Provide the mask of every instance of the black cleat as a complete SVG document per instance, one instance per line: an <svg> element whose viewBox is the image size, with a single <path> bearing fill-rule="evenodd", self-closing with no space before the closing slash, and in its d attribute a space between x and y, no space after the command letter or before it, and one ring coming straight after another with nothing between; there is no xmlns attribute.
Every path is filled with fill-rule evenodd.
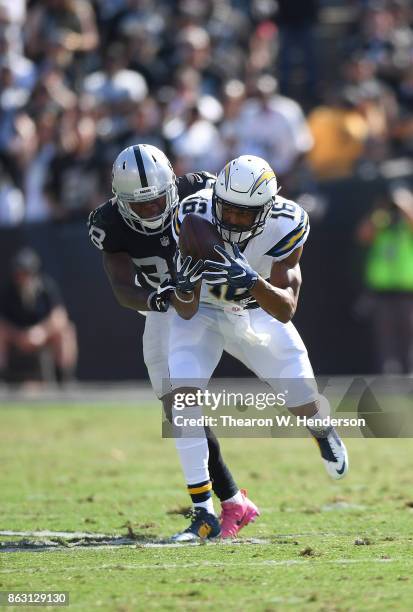
<svg viewBox="0 0 413 612"><path fill-rule="evenodd" d="M174 542L185 542L212 539L220 536L221 531L219 521L215 515L208 513L206 509L202 507L197 507L192 509L188 516L191 520L190 526L182 532L176 534L170 539Z"/></svg>

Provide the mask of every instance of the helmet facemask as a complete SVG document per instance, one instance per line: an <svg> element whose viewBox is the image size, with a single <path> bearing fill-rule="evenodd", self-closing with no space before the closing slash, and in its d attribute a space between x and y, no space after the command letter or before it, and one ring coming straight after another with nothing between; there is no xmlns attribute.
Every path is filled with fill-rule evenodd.
<svg viewBox="0 0 413 612"><path fill-rule="evenodd" d="M254 206L245 206L227 201L217 196L214 189L212 200L212 218L213 222L216 226L219 233L225 242L240 244L245 243L254 237L262 233L268 216L276 198L271 197L270 200L260 207ZM224 207L227 206L242 211L249 211L255 213L255 218L249 227L229 223L224 221Z"/></svg>
<svg viewBox="0 0 413 612"><path fill-rule="evenodd" d="M148 235L161 233L171 225L173 211L178 202L178 194L174 175L172 183L168 184L164 190L159 190L155 187L149 187L135 190L132 196L129 194L117 193L113 190L117 201L119 212L126 223L130 228L139 233ZM136 211L132 209L131 204L143 204L148 203L165 195L165 206L161 214L148 218L141 217Z"/></svg>

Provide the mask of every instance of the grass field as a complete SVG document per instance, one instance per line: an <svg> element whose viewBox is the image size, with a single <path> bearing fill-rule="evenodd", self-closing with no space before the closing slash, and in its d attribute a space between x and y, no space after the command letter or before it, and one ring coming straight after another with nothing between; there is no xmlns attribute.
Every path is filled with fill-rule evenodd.
<svg viewBox="0 0 413 612"><path fill-rule="evenodd" d="M348 440L351 464L350 474L342 482L329 481L314 444L308 439L270 440L223 440L223 450L240 486L246 487L262 511L260 519L242 532L243 543L210 544L202 546L150 547L146 544L168 537L188 523L178 512L188 501L172 440L160 440L160 417L157 405L144 402L139 408L127 403L119 405L3 405L0 409L0 532L86 532L106 535L106 545L90 535L0 535L0 590L49 590L70 592L70 609L83 610L228 610L408 610L413 609L413 456L411 440Z"/></svg>

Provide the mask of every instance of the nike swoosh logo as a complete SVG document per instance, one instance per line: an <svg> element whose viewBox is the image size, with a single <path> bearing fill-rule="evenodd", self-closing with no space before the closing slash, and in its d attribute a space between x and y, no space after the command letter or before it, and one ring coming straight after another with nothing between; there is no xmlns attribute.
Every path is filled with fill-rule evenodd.
<svg viewBox="0 0 413 612"><path fill-rule="evenodd" d="M234 276L233 278L241 278L246 275L246 273L244 269L243 272L239 274Z"/></svg>
<svg viewBox="0 0 413 612"><path fill-rule="evenodd" d="M343 461L343 465L341 469L336 469L336 472L340 475L342 475L344 472L346 465L345 461L344 463Z"/></svg>

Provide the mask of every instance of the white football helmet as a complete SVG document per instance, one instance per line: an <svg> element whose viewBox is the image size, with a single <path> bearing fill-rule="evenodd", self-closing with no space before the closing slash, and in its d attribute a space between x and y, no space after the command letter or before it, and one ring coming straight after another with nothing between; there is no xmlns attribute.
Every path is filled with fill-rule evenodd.
<svg viewBox="0 0 413 612"><path fill-rule="evenodd" d="M127 225L135 231L145 234L155 234L163 232L171 223L172 211L178 201L178 192L175 182L176 178L170 162L164 153L154 146L146 144L139 144L125 149L120 153L113 164L112 175L112 190L116 198L119 211ZM131 208L130 204L146 203L165 195L166 199L165 207L161 214L150 218L142 218L136 211Z"/></svg>
<svg viewBox="0 0 413 612"><path fill-rule="evenodd" d="M212 200L212 218L220 234L225 242L243 243L262 232L278 191L275 173L264 159L251 155L243 155L229 162L218 175L214 188ZM225 222L223 218L223 207L230 207L255 212L255 219L249 228Z"/></svg>

